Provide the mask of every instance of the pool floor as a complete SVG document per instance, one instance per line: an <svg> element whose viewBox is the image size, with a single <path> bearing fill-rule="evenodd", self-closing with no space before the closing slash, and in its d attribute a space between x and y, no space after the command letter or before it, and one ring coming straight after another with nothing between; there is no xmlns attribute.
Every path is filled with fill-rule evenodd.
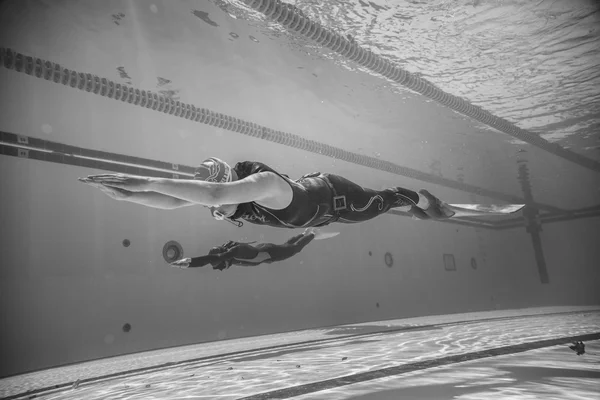
<svg viewBox="0 0 600 400"><path fill-rule="evenodd" d="M323 399L500 398L504 399L561 398L593 399L600 394L600 307L555 307L549 308L497 311L414 318L331 327L201 344L117 357L57 368L0 380L2 398L76 399ZM586 354L579 356L568 347L573 340L582 340L586 345Z"/></svg>

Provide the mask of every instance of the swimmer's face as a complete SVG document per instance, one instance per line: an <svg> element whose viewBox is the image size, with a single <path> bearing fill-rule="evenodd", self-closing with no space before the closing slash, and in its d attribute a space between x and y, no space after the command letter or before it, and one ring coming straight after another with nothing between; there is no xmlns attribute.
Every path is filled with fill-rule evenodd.
<svg viewBox="0 0 600 400"><path fill-rule="evenodd" d="M220 205L222 206L214 207L210 207L211 213L215 218L219 218L219 214L226 218L228 218L232 217L235 213L237 209L237 205Z"/></svg>

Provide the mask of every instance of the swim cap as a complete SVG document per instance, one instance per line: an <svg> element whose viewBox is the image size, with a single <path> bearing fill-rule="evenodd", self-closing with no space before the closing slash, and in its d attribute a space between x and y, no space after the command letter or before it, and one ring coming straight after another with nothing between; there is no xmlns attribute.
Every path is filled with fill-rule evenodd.
<svg viewBox="0 0 600 400"><path fill-rule="evenodd" d="M202 180L210 182L219 183L231 182L233 180L232 169L227 163L215 157L211 157L201 163L196 169L194 179Z"/></svg>

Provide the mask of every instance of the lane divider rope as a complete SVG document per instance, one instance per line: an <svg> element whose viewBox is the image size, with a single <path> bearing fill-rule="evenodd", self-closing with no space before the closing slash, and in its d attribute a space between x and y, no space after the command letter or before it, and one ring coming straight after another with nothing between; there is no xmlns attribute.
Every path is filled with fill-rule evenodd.
<svg viewBox="0 0 600 400"><path fill-rule="evenodd" d="M255 10L288 29L356 63L369 70L401 85L460 113L495 129L539 148L561 158L593 171L600 172L600 163L596 161L566 149L555 143L551 143L536 134L520 128L507 120L497 116L459 97L450 94L443 91L430 82L395 65L382 57L362 48L355 43L341 35L328 30L316 22L311 21L294 7L279 0L236 0Z"/></svg>
<svg viewBox="0 0 600 400"><path fill-rule="evenodd" d="M523 198L471 185L430 174L382 160L344 150L340 148L304 138L298 135L276 130L248 121L243 120L204 108L199 108L150 91L135 88L89 73L85 73L66 68L57 63L19 53L11 49L0 47L0 66L27 75L105 97L166 114L276 143L370 168L457 190L512 203L526 203ZM530 205L543 210L554 212L564 212L564 210L554 206L538 203Z"/></svg>

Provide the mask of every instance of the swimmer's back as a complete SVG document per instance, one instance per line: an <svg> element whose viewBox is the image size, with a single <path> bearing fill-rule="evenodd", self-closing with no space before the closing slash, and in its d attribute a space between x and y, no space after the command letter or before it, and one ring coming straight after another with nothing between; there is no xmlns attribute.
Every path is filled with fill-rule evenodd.
<svg viewBox="0 0 600 400"><path fill-rule="evenodd" d="M292 202L286 208L279 210L270 209L254 202L239 204L233 219L243 219L251 223L278 227L295 228L313 226L317 226L327 222L331 217L333 195L329 186L323 179L321 174L312 174L301 178L295 181L260 162L245 161L237 164L234 168L239 179L243 179L250 175L262 172L273 172L289 184L293 192Z"/></svg>

